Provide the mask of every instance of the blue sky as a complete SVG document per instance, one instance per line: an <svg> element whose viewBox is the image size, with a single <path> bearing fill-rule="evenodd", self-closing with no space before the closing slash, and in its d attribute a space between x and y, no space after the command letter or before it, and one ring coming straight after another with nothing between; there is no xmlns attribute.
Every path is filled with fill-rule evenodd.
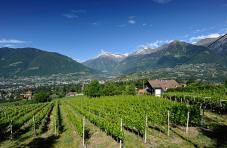
<svg viewBox="0 0 227 148"><path fill-rule="evenodd" d="M68 56L79 61L83 61L96 56L102 49L109 52L118 53L130 53L143 46L157 47L161 44L177 39L192 42L205 37L210 36L210 37L227 32L227 0L60 0L1 0L0 11L0 46L19 47L33 47L49 51L57 52Z"/></svg>

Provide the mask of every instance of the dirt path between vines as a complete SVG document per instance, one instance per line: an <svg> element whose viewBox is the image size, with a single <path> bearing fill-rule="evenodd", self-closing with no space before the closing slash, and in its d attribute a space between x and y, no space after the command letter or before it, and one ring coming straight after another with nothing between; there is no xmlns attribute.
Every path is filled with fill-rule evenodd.
<svg viewBox="0 0 227 148"><path fill-rule="evenodd" d="M90 131L90 135L89 139L87 139L85 143L87 148L107 148L105 147L112 148L119 148L119 143L116 141L110 136L109 136L99 128L93 124L88 120L86 118L85 122L86 128L87 126ZM83 118L84 117L80 114L74 109L69 105L67 105L72 111L74 113L81 118Z"/></svg>
<svg viewBox="0 0 227 148"><path fill-rule="evenodd" d="M62 120L60 121L62 121L62 125L64 126L62 133L60 133L58 139L57 138L55 142L52 146L52 147L57 148L77 148L82 147L82 140L75 131L75 130L72 124L70 124L69 120L68 120L66 115L64 114L64 110L62 110L61 104L60 106L60 112Z"/></svg>

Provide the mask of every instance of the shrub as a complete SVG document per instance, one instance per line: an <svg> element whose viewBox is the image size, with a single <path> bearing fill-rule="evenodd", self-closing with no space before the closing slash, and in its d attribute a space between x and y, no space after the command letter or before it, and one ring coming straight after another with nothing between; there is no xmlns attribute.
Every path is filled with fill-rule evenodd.
<svg viewBox="0 0 227 148"><path fill-rule="evenodd" d="M34 94L33 98L34 96L34 101L38 103L39 102L46 102L51 101L51 98L50 98L48 93L44 92L41 92Z"/></svg>

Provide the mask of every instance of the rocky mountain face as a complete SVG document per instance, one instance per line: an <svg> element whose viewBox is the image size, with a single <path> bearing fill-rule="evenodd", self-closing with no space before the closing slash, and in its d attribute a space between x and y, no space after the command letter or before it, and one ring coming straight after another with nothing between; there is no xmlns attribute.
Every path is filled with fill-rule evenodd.
<svg viewBox="0 0 227 148"><path fill-rule="evenodd" d="M218 39L216 38L204 38L206 39L202 39L197 42L196 45L203 46L207 47L216 40Z"/></svg>
<svg viewBox="0 0 227 148"><path fill-rule="evenodd" d="M197 45L199 45L207 47L211 50L219 54L225 54L226 56L227 52L227 34L222 36L221 36L217 38L209 38L203 39L197 42Z"/></svg>

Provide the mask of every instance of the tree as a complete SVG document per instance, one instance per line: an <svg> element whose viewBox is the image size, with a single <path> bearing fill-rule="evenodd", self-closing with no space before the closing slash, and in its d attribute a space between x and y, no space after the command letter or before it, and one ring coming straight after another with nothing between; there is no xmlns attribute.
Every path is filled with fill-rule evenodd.
<svg viewBox="0 0 227 148"><path fill-rule="evenodd" d="M120 94L118 91L118 89L116 85L117 84L115 84L112 82L107 82L109 83L105 84L104 89L103 87L102 95L107 96L111 96Z"/></svg>
<svg viewBox="0 0 227 148"><path fill-rule="evenodd" d="M136 93L135 89L135 85L133 84L129 84L127 85L126 85L124 93L126 95L135 95Z"/></svg>
<svg viewBox="0 0 227 148"><path fill-rule="evenodd" d="M48 93L44 92L39 92L35 94L34 95L34 101L37 102L47 102L51 100Z"/></svg>
<svg viewBox="0 0 227 148"><path fill-rule="evenodd" d="M192 84L196 82L196 79L192 78L190 79L185 83L188 85Z"/></svg>
<svg viewBox="0 0 227 148"><path fill-rule="evenodd" d="M90 97L100 97L101 95L101 86L97 80L93 80L91 83L86 86L84 91L85 95L89 96Z"/></svg>

